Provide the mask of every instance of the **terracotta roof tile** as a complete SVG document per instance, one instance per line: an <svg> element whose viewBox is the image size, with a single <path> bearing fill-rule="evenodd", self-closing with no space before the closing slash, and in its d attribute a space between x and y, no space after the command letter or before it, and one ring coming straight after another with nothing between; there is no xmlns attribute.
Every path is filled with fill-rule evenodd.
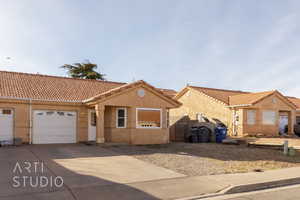
<svg viewBox="0 0 300 200"><path fill-rule="evenodd" d="M177 91L171 89L167 89L157 88L168 96L172 98L177 94Z"/></svg>
<svg viewBox="0 0 300 200"><path fill-rule="evenodd" d="M127 83L83 79L64 77L25 73L4 71L0 71L0 97L13 98L27 98L40 100L57 101L62 101L81 102L85 100L107 92L113 89L118 88L127 84ZM169 96L170 90L166 89L157 89L165 95Z"/></svg>
<svg viewBox="0 0 300 200"><path fill-rule="evenodd" d="M14 72L0 71L0 97L25 98L29 98L42 100L65 101L81 101L83 100L125 84L125 83L112 82L108 81L89 80L63 77L34 74Z"/></svg>
<svg viewBox="0 0 300 200"><path fill-rule="evenodd" d="M289 101L290 101L295 105L296 105L299 110L300 108L300 99L295 97L287 97Z"/></svg>
<svg viewBox="0 0 300 200"><path fill-rule="evenodd" d="M257 102L263 98L264 98L272 94L277 91L268 91L264 92L260 92L254 93L243 94L231 96L229 98L229 105L238 105L253 104Z"/></svg>
<svg viewBox="0 0 300 200"><path fill-rule="evenodd" d="M189 86L190 87L201 92L218 100L226 104L229 104L229 97L231 96L243 94L248 94L249 92L238 91L234 90L229 90L219 89L209 88L203 87Z"/></svg>
<svg viewBox="0 0 300 200"><path fill-rule="evenodd" d="M160 89L154 87L142 80L140 80L135 82L126 84L116 88L114 88L110 90L103 93L97 95L84 101L85 102L91 102L95 100L99 100L99 99L108 97L115 94L127 90L125 89L130 89L130 88L142 85L146 86L153 90L154 90L158 93L164 97L169 101L173 103L174 105L179 106L181 105L181 103L171 97L164 92Z"/></svg>

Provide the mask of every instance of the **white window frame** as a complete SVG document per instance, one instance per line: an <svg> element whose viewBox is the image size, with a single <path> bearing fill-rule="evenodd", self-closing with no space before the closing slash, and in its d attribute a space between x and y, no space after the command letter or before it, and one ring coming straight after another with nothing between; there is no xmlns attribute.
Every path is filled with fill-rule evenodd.
<svg viewBox="0 0 300 200"><path fill-rule="evenodd" d="M116 111L116 128L127 128L127 108L117 108ZM119 118L118 113L119 110L124 110L124 126L119 126L118 123Z"/></svg>
<svg viewBox="0 0 300 200"><path fill-rule="evenodd" d="M154 108L136 108L136 128L143 129L161 129L162 127L162 109ZM160 111L160 127L142 127L138 125L138 112L139 110L143 110L154 111Z"/></svg>
<svg viewBox="0 0 300 200"><path fill-rule="evenodd" d="M263 110L262 115L262 121L263 125L276 125L277 119L276 111L274 110ZM266 123L264 119L264 113L267 112L273 112L274 114L274 123Z"/></svg>
<svg viewBox="0 0 300 200"><path fill-rule="evenodd" d="M252 109L248 109L250 110L247 110L247 125L255 125L256 123L256 110ZM248 120L250 119L249 116L249 115L251 112L255 115L254 116L253 122Z"/></svg>

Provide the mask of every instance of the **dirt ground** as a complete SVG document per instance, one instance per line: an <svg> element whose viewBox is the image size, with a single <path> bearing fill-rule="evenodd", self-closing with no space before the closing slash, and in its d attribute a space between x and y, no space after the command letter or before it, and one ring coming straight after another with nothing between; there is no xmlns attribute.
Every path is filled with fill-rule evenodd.
<svg viewBox="0 0 300 200"><path fill-rule="evenodd" d="M186 143L171 143L173 144L159 145L145 145L139 146L117 145L109 145L105 147L118 153L126 155L130 155L138 159L163 167L170 169L189 176L195 176L230 173L240 173L254 171L262 171L283 168L300 166L300 153L298 153L293 157L284 156L281 151L272 149L250 148L245 145L228 145L209 143L200 143L196 144Z"/></svg>

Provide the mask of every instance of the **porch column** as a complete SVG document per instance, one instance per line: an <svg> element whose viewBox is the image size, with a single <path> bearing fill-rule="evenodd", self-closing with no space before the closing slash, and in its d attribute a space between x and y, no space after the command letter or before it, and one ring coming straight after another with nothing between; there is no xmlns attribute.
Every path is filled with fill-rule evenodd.
<svg viewBox="0 0 300 200"><path fill-rule="evenodd" d="M289 119L288 130L288 134L294 135L294 126L296 123L296 113L295 111L291 111L289 114Z"/></svg>
<svg viewBox="0 0 300 200"><path fill-rule="evenodd" d="M95 107L97 119L96 128L96 142L99 143L103 143L105 142L104 133L104 116L105 106L100 104L97 104Z"/></svg>

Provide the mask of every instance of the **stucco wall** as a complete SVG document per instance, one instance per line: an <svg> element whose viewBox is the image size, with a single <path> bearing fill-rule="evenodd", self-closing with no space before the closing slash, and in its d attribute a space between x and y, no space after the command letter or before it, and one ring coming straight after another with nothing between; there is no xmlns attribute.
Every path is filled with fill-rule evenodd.
<svg viewBox="0 0 300 200"><path fill-rule="evenodd" d="M163 124L162 128L155 129L143 128L136 128L136 107L127 107L127 121L126 128L116 128L116 112L117 106L105 106L105 141L108 142L122 143L137 144L163 144L169 142L169 128L166 127L166 118L165 116L166 110L162 108L162 120Z"/></svg>
<svg viewBox="0 0 300 200"><path fill-rule="evenodd" d="M279 111L288 111L290 120L289 127L289 133L292 134L293 132L293 125L295 122L296 111L278 94L274 94L264 99L251 107L244 107L229 108L224 104L206 95L192 89L191 89L178 99L183 105L179 108L170 110L170 121L171 125L172 125L185 116L188 116L192 120L196 119L196 113L203 113L205 117L212 118L216 118L220 120L227 125L228 129L228 134L241 137L248 135L254 135L277 136L279 129ZM277 114L277 120L275 125L264 125L262 122L262 114L263 110L274 110ZM247 109L256 109L256 125L247 125ZM238 122L233 122L234 117L234 113L238 116L239 120ZM171 131L171 139L172 137L173 131ZM276 99L274 103L274 98ZM233 130L234 127L235 133Z"/></svg>
<svg viewBox="0 0 300 200"><path fill-rule="evenodd" d="M188 116L191 120L195 120L196 118L196 114L199 113L203 113L205 117L210 118L208 119L214 118L218 119L224 123L229 129L229 133L231 134L232 130L232 111L223 103L218 101L213 98L192 89L188 91L182 96L177 100L183 104L181 107L175 109L171 109L170 112L170 125L172 125L182 118L186 116Z"/></svg>
<svg viewBox="0 0 300 200"><path fill-rule="evenodd" d="M290 115L289 118L291 120L289 126L289 133L292 134L293 132L293 128L292 124L296 123L295 122L295 110L292 108L277 95L275 94L271 96L270 96L256 104L256 105L251 107L251 109L255 109L256 111L256 124L252 125L248 125L247 122L247 115L246 108L243 114L244 119L243 122L243 134L246 135L253 135L262 134L266 136L278 136L279 128L279 112L282 111L286 111ZM275 125L267 125L263 124L263 120L262 116L264 110L271 110L276 112L276 121Z"/></svg>
<svg viewBox="0 0 300 200"><path fill-rule="evenodd" d="M104 130L105 140L108 142L113 142L137 144L160 144L169 142L169 128L167 127L166 114L167 109L175 106L154 92L145 88L145 96L141 97L137 96L137 90L143 88L141 87L129 90L125 93L109 98L102 102L105 108L104 119ZM88 141L88 109L94 108L93 105L86 106L81 104L50 102L38 102L34 101L32 104L32 110L54 110L73 111L77 112L77 142ZM22 138L24 142L29 142L30 123L29 116L29 101L23 101L1 100L0 103L0 108L10 108L14 110L14 136L17 137ZM158 108L162 110L162 127L157 129L136 128L136 108ZM116 107L127 107L127 128L116 128Z"/></svg>
<svg viewBox="0 0 300 200"><path fill-rule="evenodd" d="M23 142L29 143L30 123L30 114L29 109L30 111L29 101L1 100L0 103L0 108L9 108L14 110L14 126L13 130L15 138L22 138ZM32 110L54 110L73 111L77 112L77 140L78 142L87 140L87 133L88 129L87 128L88 124L87 120L87 109L85 106L73 105L65 105L61 103L43 102L32 102Z"/></svg>

